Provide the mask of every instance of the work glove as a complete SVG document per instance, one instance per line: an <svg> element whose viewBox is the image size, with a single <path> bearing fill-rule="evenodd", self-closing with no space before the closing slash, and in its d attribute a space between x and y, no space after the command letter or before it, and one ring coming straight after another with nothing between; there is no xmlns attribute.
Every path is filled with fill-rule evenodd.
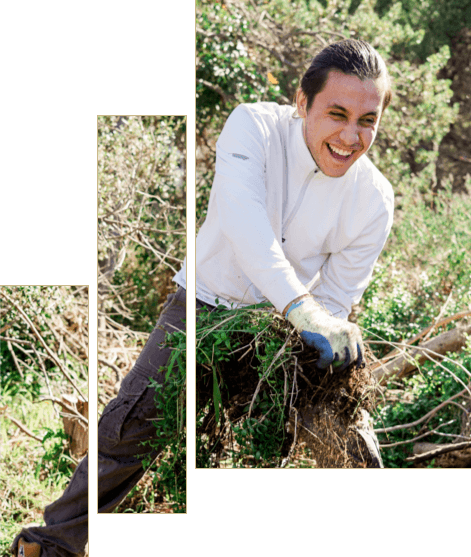
<svg viewBox="0 0 471 557"><path fill-rule="evenodd" d="M284 313L286 318L296 329L300 334L303 341L310 347L319 352L319 358L315 366L323 370L332 364L340 372L354 362L358 365L362 363L364 349L360 330L356 325L341 319L333 317L309 296L292 301L285 309Z"/></svg>

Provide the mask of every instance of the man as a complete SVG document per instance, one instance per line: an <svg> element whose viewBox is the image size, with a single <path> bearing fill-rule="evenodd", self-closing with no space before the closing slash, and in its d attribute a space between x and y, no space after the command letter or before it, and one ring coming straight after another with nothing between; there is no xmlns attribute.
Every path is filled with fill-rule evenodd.
<svg viewBox="0 0 471 557"><path fill-rule="evenodd" d="M217 143L215 175L206 218L196 241L196 297L206 303L240 306L268 301L294 325L307 345L319 351L318 367L324 369L331 364L340 371L353 362L361 363L364 351L359 327L347 321L353 303L358 303L372 276L373 268L390 232L393 216L393 188L366 156L376 136L382 116L391 99L390 81L384 61L368 43L356 40L345 40L327 47L315 57L303 78L296 97L296 108L270 103L243 104L236 108L227 121ZM374 452L372 465L382 465L370 430L367 442ZM178 284L185 286L184 269L175 277Z"/></svg>

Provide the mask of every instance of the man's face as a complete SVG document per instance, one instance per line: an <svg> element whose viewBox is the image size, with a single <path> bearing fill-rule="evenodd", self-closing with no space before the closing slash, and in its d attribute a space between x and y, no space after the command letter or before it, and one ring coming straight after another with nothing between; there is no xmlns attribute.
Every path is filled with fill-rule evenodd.
<svg viewBox="0 0 471 557"><path fill-rule="evenodd" d="M381 80L361 80L355 76L347 75L339 71L331 70L324 87L315 97L309 112L306 111L307 99L300 89L297 95L297 108L299 116L303 118L304 139L316 164L325 175L332 177L342 177L356 160L366 152L374 141L380 121L384 91Z"/></svg>

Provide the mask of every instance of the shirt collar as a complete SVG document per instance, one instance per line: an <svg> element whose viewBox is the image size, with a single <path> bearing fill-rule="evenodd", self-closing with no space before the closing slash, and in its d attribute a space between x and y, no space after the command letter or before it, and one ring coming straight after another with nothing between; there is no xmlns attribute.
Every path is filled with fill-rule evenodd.
<svg viewBox="0 0 471 557"><path fill-rule="evenodd" d="M293 144L295 156L300 169L304 173L308 173L314 170L320 170L314 160L304 140L303 131L303 118L294 118L294 140Z"/></svg>

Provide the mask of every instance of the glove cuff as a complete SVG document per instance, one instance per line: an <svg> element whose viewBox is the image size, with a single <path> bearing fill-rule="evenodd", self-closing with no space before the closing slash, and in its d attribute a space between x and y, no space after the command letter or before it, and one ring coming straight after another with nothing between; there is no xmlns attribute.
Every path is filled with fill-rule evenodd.
<svg viewBox="0 0 471 557"><path fill-rule="evenodd" d="M311 295L309 295L294 299L286 308L285 318L293 324L297 329L300 325L299 320L305 320L306 316L310 315L309 321L314 314L322 314L326 315L326 311L317 303Z"/></svg>
<svg viewBox="0 0 471 557"><path fill-rule="evenodd" d="M295 304L297 304L303 300L307 298L312 298L311 294L306 293L296 298L287 304L282 313L283 317L287 318L287 314L295 307Z"/></svg>

